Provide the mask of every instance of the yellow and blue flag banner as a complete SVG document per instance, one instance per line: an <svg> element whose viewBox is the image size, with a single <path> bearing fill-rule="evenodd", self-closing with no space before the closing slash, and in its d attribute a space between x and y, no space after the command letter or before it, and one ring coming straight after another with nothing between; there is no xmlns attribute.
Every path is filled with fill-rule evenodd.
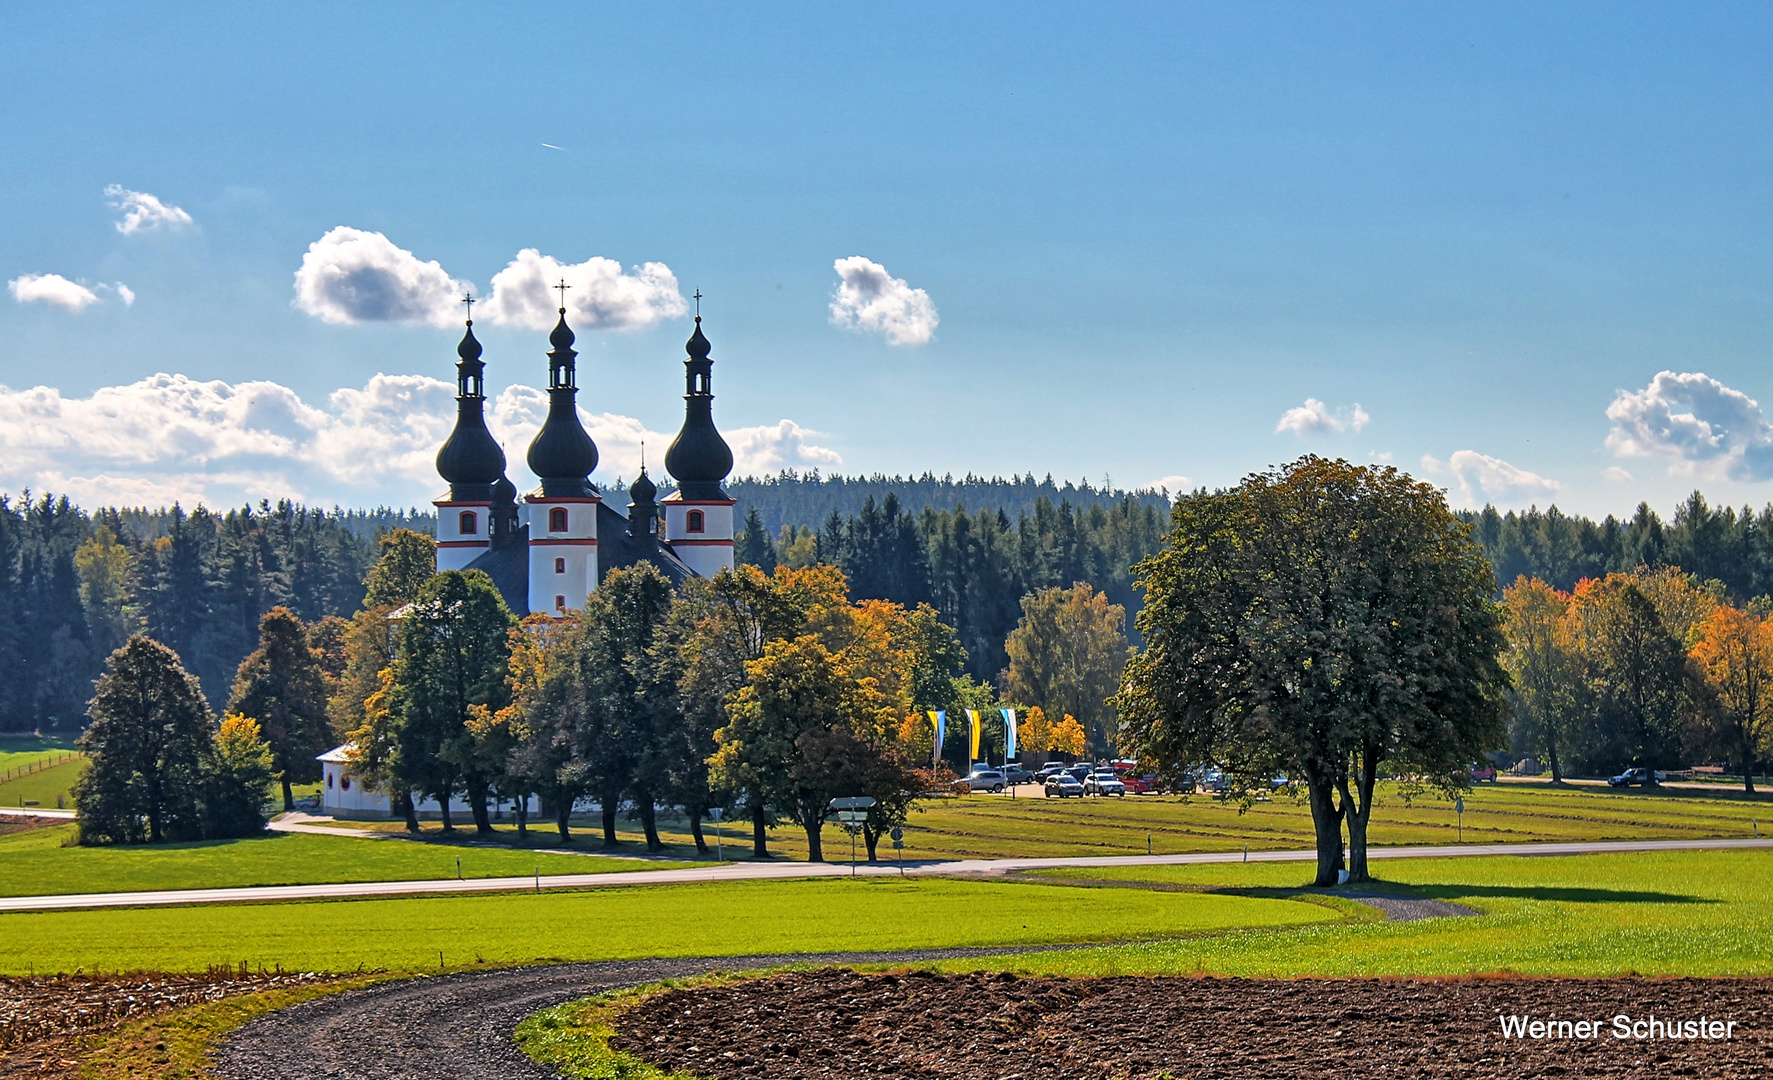
<svg viewBox="0 0 1773 1080"><path fill-rule="evenodd" d="M932 762L939 762L941 758L942 748L945 736L945 722L946 716L945 711L936 710L928 713L935 730Z"/></svg>
<svg viewBox="0 0 1773 1080"><path fill-rule="evenodd" d="M1015 710L1010 708L1004 708L1000 710L1003 716L1005 724L1005 757L1006 763L1017 756L1017 720Z"/></svg>
<svg viewBox="0 0 1773 1080"><path fill-rule="evenodd" d="M971 756L968 762L978 761L982 734L982 723L978 711L970 709L966 711L970 721L970 738Z"/></svg>

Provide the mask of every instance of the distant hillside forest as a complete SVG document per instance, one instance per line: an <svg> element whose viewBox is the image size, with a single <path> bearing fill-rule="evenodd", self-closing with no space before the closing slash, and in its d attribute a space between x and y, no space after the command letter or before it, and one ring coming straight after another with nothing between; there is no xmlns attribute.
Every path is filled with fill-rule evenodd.
<svg viewBox="0 0 1773 1080"><path fill-rule="evenodd" d="M259 616L281 604L308 622L359 610L380 537L396 527L431 533L433 517L415 510L323 511L283 501L229 511L111 508L85 512L62 497L0 498L0 672L10 692L0 696L0 730L69 730L81 727L92 684L109 652L139 627L175 649L219 706L242 659L256 646ZM854 478L785 473L729 484L746 522L736 545L739 560L765 567L831 562L849 575L852 598L930 603L959 634L971 675L991 681L1007 666L1004 640L1020 619L1022 597L1043 588L1087 582L1127 610L1129 637L1139 601L1130 568L1160 546L1169 524L1166 494L1032 479ZM1773 594L1773 510L1713 508L1696 492L1666 520L1645 505L1628 519L1595 520L1549 511L1463 513L1496 570L1498 590L1524 575L1568 591L1579 579L1645 567L1678 567L1737 603Z"/></svg>

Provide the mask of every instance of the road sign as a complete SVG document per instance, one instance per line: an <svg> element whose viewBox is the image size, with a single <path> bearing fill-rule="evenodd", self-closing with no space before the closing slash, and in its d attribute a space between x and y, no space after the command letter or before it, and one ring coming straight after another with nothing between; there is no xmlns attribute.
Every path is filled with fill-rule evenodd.
<svg viewBox="0 0 1773 1080"><path fill-rule="evenodd" d="M723 809L719 807L714 807L709 810L709 815L714 822L719 823L722 821L723 813Z"/></svg>
<svg viewBox="0 0 1773 1080"><path fill-rule="evenodd" d="M858 823L865 821L868 813L864 810L839 810L836 815L837 819L845 824Z"/></svg>
<svg viewBox="0 0 1773 1080"><path fill-rule="evenodd" d="M903 831L901 827L895 826L890 832L891 839L897 844L903 841Z"/></svg>
<svg viewBox="0 0 1773 1080"><path fill-rule="evenodd" d="M864 809L874 806L877 801L872 797L864 796L860 797L849 797L833 799L830 804L831 808L839 811Z"/></svg>

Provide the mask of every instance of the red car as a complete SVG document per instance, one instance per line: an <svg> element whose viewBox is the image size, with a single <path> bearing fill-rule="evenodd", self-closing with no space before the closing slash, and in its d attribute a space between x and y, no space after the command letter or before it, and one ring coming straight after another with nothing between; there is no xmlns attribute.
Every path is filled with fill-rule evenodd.
<svg viewBox="0 0 1773 1080"><path fill-rule="evenodd" d="M1492 764L1485 762L1470 766L1466 771L1473 782L1489 782L1493 783L1497 781L1498 771Z"/></svg>
<svg viewBox="0 0 1773 1080"><path fill-rule="evenodd" d="M1154 775L1149 774L1140 776L1126 775L1121 778L1128 791L1134 794L1149 794L1162 793L1160 783Z"/></svg>

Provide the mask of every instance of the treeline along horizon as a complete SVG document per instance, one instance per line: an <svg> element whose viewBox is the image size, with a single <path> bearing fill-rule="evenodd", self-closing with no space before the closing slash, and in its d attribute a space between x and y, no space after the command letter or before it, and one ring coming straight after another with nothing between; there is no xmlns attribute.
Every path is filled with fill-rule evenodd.
<svg viewBox="0 0 1773 1080"><path fill-rule="evenodd" d="M134 630L142 628L180 653L214 703L225 695L240 661L255 647L259 616L281 604L306 621L358 611L381 536L398 527L431 534L434 516L419 509L319 510L286 500L218 512L200 507L82 509L64 497L29 493L0 500L0 668L13 692L0 697L0 730L77 730L104 658ZM747 520L738 540L738 559L756 565L832 563L849 575L852 598L930 603L955 628L968 655L967 671L982 680L993 680L1007 663L1003 642L1020 615L1020 598L1041 588L1087 582L1127 610L1129 636L1140 601L1132 567L1160 547L1169 526L1165 493L1023 479L842 477L786 472L728 484ZM1568 591L1580 580L1641 567L1677 566L1702 581L1714 580L1738 602L1773 594L1773 508L1714 508L1696 491L1667 520L1644 503L1628 518L1591 519L1550 510L1461 512L1495 569L1498 591L1523 575Z"/></svg>

